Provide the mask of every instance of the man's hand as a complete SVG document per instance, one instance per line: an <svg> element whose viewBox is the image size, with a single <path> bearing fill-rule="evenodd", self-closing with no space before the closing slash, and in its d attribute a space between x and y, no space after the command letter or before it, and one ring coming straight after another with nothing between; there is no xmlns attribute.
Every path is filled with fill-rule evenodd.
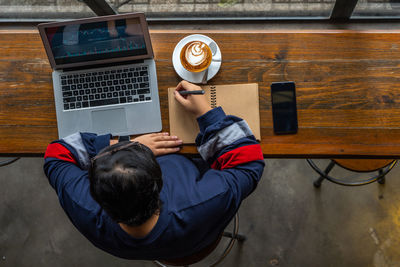
<svg viewBox="0 0 400 267"><path fill-rule="evenodd" d="M174 153L180 150L180 145L182 145L182 140L178 139L178 137L176 136L170 136L169 133L165 132L163 133L155 133L143 135L139 136L132 140L133 141L138 142L150 148L155 155L155 156L166 155L164 154Z"/></svg>
<svg viewBox="0 0 400 267"><path fill-rule="evenodd" d="M135 138L131 141L140 143L149 147L156 156L158 156L176 152L180 150L180 145L182 145L182 141L176 136L169 136L169 133L165 132L163 133L155 133L142 135ZM118 143L118 140L110 139L110 146Z"/></svg>
<svg viewBox="0 0 400 267"><path fill-rule="evenodd" d="M203 95L191 95L181 96L179 92L179 91L184 90L190 91L197 90L201 90L201 87L198 86L190 83L184 80L177 85L177 86L174 93L175 97L175 98L187 111L191 112L197 117L199 117L209 111L211 108L205 96Z"/></svg>

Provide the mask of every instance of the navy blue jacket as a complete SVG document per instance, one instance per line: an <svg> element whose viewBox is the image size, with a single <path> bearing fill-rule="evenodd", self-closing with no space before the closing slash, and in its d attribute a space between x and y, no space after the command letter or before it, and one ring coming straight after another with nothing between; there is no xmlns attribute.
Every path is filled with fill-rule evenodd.
<svg viewBox="0 0 400 267"><path fill-rule="evenodd" d="M198 118L200 132L196 139L198 150L207 168L203 169L191 159L179 154L170 154L156 157L162 171L163 187L160 193L162 207L158 221L150 233L145 238L134 238L121 229L108 215L91 196L89 188L88 170L91 158L109 144L111 135L98 135L87 133L77 133L51 143L46 150L44 169L51 185L55 189L61 205L76 228L97 247L116 256L128 259L150 260L155 259L171 259L191 255L215 241L236 213L242 200L254 190L263 172L264 164L262 152L246 122L237 117L225 115L221 108L215 108Z"/></svg>

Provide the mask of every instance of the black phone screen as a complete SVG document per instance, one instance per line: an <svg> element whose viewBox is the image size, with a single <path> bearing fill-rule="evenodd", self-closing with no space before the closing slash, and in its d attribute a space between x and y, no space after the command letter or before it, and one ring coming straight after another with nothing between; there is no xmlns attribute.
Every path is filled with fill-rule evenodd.
<svg viewBox="0 0 400 267"><path fill-rule="evenodd" d="M274 132L277 134L285 134L296 133L298 128L296 103L295 84L294 82L280 82L276 83L272 83L271 86L272 111L273 115L273 122Z"/></svg>

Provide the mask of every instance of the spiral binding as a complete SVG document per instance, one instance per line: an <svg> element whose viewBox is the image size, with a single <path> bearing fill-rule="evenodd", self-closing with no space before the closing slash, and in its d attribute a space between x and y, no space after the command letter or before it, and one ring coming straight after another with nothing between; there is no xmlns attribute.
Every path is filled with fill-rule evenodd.
<svg viewBox="0 0 400 267"><path fill-rule="evenodd" d="M217 105L216 87L214 86L210 86L210 100L211 108L215 108Z"/></svg>

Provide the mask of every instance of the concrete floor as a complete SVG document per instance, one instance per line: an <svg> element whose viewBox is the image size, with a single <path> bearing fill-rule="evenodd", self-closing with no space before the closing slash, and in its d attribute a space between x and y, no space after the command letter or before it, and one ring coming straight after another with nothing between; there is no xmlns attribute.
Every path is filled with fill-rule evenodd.
<svg viewBox="0 0 400 267"><path fill-rule="evenodd" d="M242 205L240 212L240 231L249 238L242 244L236 244L232 252L220 266L372 266L379 267L400 266L400 166L395 167L387 176L386 185L372 184L355 188L339 186L325 181L320 189L314 189L312 182L316 175L304 160L267 159L264 176L257 189ZM10 165L0 168L0 266L61 266L130 266L155 266L150 262L122 260L109 255L92 246L73 226L59 205L56 195L42 172L43 159L39 158L24 158ZM196 266L206 266L213 256L209 259ZM343 173L334 169L337 175Z"/></svg>

